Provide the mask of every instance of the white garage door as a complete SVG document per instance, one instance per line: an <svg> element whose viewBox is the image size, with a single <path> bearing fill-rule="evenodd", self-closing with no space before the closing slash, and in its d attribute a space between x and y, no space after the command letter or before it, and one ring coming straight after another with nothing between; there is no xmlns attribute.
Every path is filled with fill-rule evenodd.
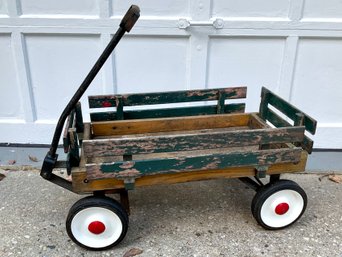
<svg viewBox="0 0 342 257"><path fill-rule="evenodd" d="M121 42L112 56L86 93L90 94L159 91L248 85L247 111L258 111L260 86L266 86L292 102L319 121L315 148L342 148L342 142L342 40L342 2L338 0L253 0L163 0L137 0L133 2L140 6L142 16L132 31ZM23 143L49 143L53 134L54 126L62 110L117 28L120 19L131 3L121 0L0 0L0 142ZM82 100L85 115L88 111L85 95Z"/></svg>

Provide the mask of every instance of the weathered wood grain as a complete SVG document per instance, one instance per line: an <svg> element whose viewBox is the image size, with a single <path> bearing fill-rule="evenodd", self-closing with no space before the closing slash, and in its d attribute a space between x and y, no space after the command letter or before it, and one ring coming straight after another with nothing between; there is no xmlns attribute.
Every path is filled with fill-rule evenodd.
<svg viewBox="0 0 342 257"><path fill-rule="evenodd" d="M138 119L172 117L178 117L191 116L217 114L217 105L207 106L202 106L182 107L172 108L158 109L136 110L128 110L123 111L123 117L125 120ZM114 111L109 111L107 112L99 112L91 113L90 116L92 122L101 121L110 121L117 120L121 119L118 114ZM233 104L228 104L224 105L220 113L243 113L245 109L245 103L235 103Z"/></svg>
<svg viewBox="0 0 342 257"><path fill-rule="evenodd" d="M284 127L288 127L292 125L286 121L276 114L274 111L270 110L269 110L267 114L267 120L271 123L276 127L279 128ZM303 148L304 149L310 154L312 153L313 145L313 140L306 136L304 136L303 141L300 143Z"/></svg>
<svg viewBox="0 0 342 257"><path fill-rule="evenodd" d="M271 128L270 127L266 122L266 121L261 118L259 113L250 113L250 118L248 126L252 129Z"/></svg>
<svg viewBox="0 0 342 257"><path fill-rule="evenodd" d="M262 90L262 96L264 96L265 100L261 100L271 105L286 115L291 119L294 121L296 121L298 117L298 113L303 115L303 119L304 125L307 131L314 135L316 131L317 123L317 121L294 106L275 94L269 90L263 87ZM262 107L261 110L262 112L264 107ZM267 110L267 114L269 111L271 110ZM263 113L261 117L265 117L263 116ZM265 115L268 116L268 114Z"/></svg>
<svg viewBox="0 0 342 257"><path fill-rule="evenodd" d="M84 129L83 118L81 106L81 104L79 101L76 105L75 112L76 119L76 123L75 125L77 133L83 133Z"/></svg>
<svg viewBox="0 0 342 257"><path fill-rule="evenodd" d="M120 95L122 97L123 105L124 106L150 105L157 104L187 102L202 101L219 100L219 91L223 91L225 95L225 99L232 99L245 98L247 87L231 87L233 88L213 89L196 90L178 91L162 92L150 93L132 94L128 94ZM119 95L102 95L98 96L89 96L89 108L116 107L116 99Z"/></svg>
<svg viewBox="0 0 342 257"><path fill-rule="evenodd" d="M88 179L111 178L134 178L147 175L173 173L187 171L221 169L229 167L252 166L266 166L277 163L283 163L290 162L294 163L299 162L302 149L300 148L296 148L294 149L277 149L253 151L224 153L220 154L198 155L185 157L162 159L142 160L97 164L86 164L87 175Z"/></svg>
<svg viewBox="0 0 342 257"><path fill-rule="evenodd" d="M69 130L73 125L73 124L75 113L74 109L68 116L64 126L63 137L63 144L64 152L67 153L68 153L70 146L70 141Z"/></svg>
<svg viewBox="0 0 342 257"><path fill-rule="evenodd" d="M142 136L106 139L91 140L83 141L83 147L85 156L90 157L115 156L143 154L168 152L183 151L190 151L208 149L213 149L233 147L239 147L254 145L274 143L302 142L304 135L304 127L291 127L287 128L273 129L240 130L234 131L221 129L205 131L192 131L187 134L180 134L176 135L172 134Z"/></svg>
<svg viewBox="0 0 342 257"><path fill-rule="evenodd" d="M255 174L255 167L234 167L232 168L227 168L220 170L201 171L183 172L171 174L163 174L146 176L135 179L135 187L139 187L155 185L171 184L214 179L232 178L254 176ZM123 180L111 178L103 179L87 180L87 174L83 165L81 165L81 168L74 168L72 172L73 191L77 193L91 193L100 190L108 190L121 189L125 188ZM299 163L283 163L270 165L267 171L267 175L276 174L287 173L304 171L308 154L304 151L302 151Z"/></svg>
<svg viewBox="0 0 342 257"><path fill-rule="evenodd" d="M153 133L169 131L183 131L204 129L217 128L221 128L237 126L247 126L249 121L249 115L245 114L225 114L221 115L207 115L191 117L175 118L165 118L153 119L113 121L101 122L92 122L92 128L94 136L128 135L134 134Z"/></svg>

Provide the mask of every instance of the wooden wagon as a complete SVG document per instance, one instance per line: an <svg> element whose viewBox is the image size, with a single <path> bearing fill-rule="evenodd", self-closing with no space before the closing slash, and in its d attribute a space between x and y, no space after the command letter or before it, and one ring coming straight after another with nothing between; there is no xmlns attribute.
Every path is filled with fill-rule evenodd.
<svg viewBox="0 0 342 257"><path fill-rule="evenodd" d="M70 238L80 246L94 250L107 249L119 243L127 233L129 208L128 191L138 187L155 185L224 178L238 178L257 192L252 202L252 214L260 225L267 229L278 229L286 227L298 220L306 208L307 197L303 189L294 182L280 179L281 173L304 171L308 154L312 152L313 142L304 132L314 134L316 129L316 121L303 112L265 88L262 88L259 112L245 114L245 103L237 103L246 97L246 88L242 87L151 93L93 96L89 96L90 118L91 122L83 123L81 107L78 101L125 31L129 31L139 16L139 9L133 6L124 18L119 30L93 68L62 114L57 126L50 150L45 158L41 173L44 178L75 193L91 195L80 200L71 207L66 222L67 231ZM66 161L57 161L56 151L60 135L67 118L63 136L64 149L67 154ZM53 173L54 168L65 167L71 176L71 182ZM120 193L120 202L105 195L111 193ZM269 175L269 182L265 185L260 179Z"/></svg>

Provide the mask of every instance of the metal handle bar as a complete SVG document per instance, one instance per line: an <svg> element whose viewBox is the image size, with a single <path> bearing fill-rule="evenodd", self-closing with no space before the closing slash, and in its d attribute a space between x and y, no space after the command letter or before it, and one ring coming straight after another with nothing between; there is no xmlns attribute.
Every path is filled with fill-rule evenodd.
<svg viewBox="0 0 342 257"><path fill-rule="evenodd" d="M70 113L75 108L77 103L80 99L91 83L104 64L120 40L125 33L130 31L140 16L140 10L138 6L132 5L128 10L121 22L117 31L92 68L80 86L63 111L60 117L56 126L50 149L45 158L43 164L41 171L41 176L47 179L51 178L52 171L56 164L58 155L56 153L58 145L59 140L62 132L65 121Z"/></svg>

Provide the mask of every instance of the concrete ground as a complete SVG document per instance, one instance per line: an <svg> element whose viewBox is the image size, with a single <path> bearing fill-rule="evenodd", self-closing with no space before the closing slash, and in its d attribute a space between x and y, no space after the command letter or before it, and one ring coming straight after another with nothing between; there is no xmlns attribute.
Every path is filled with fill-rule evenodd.
<svg viewBox="0 0 342 257"><path fill-rule="evenodd" d="M133 247L143 251L138 257L170 256L301 256L342 257L342 184L335 183L325 177L320 180L321 175L303 174L283 176L298 182L305 190L309 199L308 207L302 218L295 225L280 231L267 231L258 226L250 211L250 203L255 193L237 180L220 180L188 183L168 186L155 186L138 189L130 193L131 207L130 226L126 237L120 245L111 250L100 252L89 252L75 245L67 236L64 223L69 209L73 203L82 197L56 186L40 178L37 171L0 171L7 176L0 182L0 256L44 256L48 257L79 256L122 256Z"/></svg>

